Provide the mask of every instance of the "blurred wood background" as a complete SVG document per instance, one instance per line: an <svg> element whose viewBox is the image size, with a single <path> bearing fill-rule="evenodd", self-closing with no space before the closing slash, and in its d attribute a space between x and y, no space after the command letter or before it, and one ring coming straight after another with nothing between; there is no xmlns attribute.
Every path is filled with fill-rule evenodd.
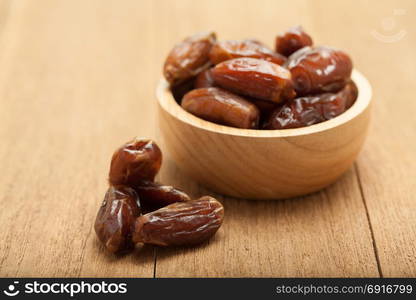
<svg viewBox="0 0 416 300"><path fill-rule="evenodd" d="M10 1L0 0L0 229L0 277L35 276L204 277L324 276L333 277L373 277L416 276L416 102L414 98L416 71L416 1L274 1L211 0L143 1L74 0ZM295 24L302 24L318 44L330 45L346 50L352 57L356 67L368 77L374 88L373 120L368 140L354 167L332 186L310 196L280 201L250 201L217 196L226 208L225 223L214 239L198 248L166 249L145 247L129 255L118 257L106 253L95 237L93 222L107 187L106 179L111 155L115 148L136 135L158 139L155 88L164 58L174 43L197 31L214 29L221 39L257 38L272 46L276 34ZM195 196L211 193L180 172L166 154L159 180L182 188Z"/></svg>

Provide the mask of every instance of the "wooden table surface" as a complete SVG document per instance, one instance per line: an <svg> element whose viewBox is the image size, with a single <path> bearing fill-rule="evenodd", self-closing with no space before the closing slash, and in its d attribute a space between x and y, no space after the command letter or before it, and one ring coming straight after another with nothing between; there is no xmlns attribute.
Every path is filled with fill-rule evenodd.
<svg viewBox="0 0 416 300"><path fill-rule="evenodd" d="M239 277L292 276L371 277L416 276L416 102L413 89L416 83L416 33L416 1L228 1L224 0L190 1L136 1L78 0L2 1L0 8L0 276L32 276L189 277ZM107 175L111 154L117 146L137 135L158 140L155 88L165 56L174 43L195 32L210 29L216 30L220 39L235 39L255 37L271 45L276 34L295 24L302 24L318 44L327 44L346 50L353 58L356 67L368 77L374 89L374 100L372 124L365 146L354 166L336 183L323 191L304 197L279 201L251 201L217 196L225 205L226 217L223 225L214 239L200 247L181 249L161 249L148 246L122 258L107 254L97 241L93 228L94 219L107 187ZM161 181L184 189L196 197L210 192L182 174L166 153L160 177Z"/></svg>

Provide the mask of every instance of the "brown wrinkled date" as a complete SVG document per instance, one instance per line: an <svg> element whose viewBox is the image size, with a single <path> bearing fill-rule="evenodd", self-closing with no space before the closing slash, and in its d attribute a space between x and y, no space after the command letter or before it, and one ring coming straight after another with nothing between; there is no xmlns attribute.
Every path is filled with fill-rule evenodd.
<svg viewBox="0 0 416 300"><path fill-rule="evenodd" d="M274 102L279 103L295 97L290 71L276 64L264 60L252 58L238 58L225 61L215 66L212 70L212 76L216 84L235 93Z"/></svg>
<svg viewBox="0 0 416 300"><path fill-rule="evenodd" d="M188 38L174 47L169 54L164 65L164 76L171 85L175 85L181 82L183 82L195 76L200 72L206 69L210 66L209 53L216 39L215 33L211 32L199 33Z"/></svg>
<svg viewBox="0 0 416 300"><path fill-rule="evenodd" d="M266 60L276 64L281 65L286 61L286 58L278 53L276 53L271 50L257 41L249 40L238 41L236 40L229 40L227 41L219 41L215 43L211 49L209 56L212 63L217 64L221 62L235 58L244 57L248 57Z"/></svg>
<svg viewBox="0 0 416 300"><path fill-rule="evenodd" d="M273 113L269 121L264 128L269 129L279 129L296 128L313 125L314 124L319 123L332 118L338 115L344 111L343 100L335 94L321 94L319 95L297 98L284 105Z"/></svg>
<svg viewBox="0 0 416 300"><path fill-rule="evenodd" d="M223 220L224 210L220 202L209 196L204 196L197 200L188 201L169 205L163 208L141 216L136 221L133 239L134 243L141 243L152 244L162 246L178 246L199 244L213 236L221 225Z"/></svg>
<svg viewBox="0 0 416 300"><path fill-rule="evenodd" d="M136 219L141 213L138 195L136 193L134 189L124 186L110 186L107 192L97 215L94 228L99 239L105 246L108 251L115 253L121 253L130 250L135 247L132 241L132 232L133 232Z"/></svg>
<svg viewBox="0 0 416 300"><path fill-rule="evenodd" d="M296 92L299 96L328 92L336 92L343 88L349 79L352 71L352 62L348 55L341 51L327 47L319 47L313 48L309 47L305 47L292 54L289 58L286 64L287 67L291 72Z"/></svg>
<svg viewBox="0 0 416 300"><path fill-rule="evenodd" d="M189 196L184 192L178 189L168 185L163 185L163 184L150 181L144 181L134 188L139 196L142 210L145 213L153 211L161 208L168 205L178 202L183 202L191 200Z"/></svg>
<svg viewBox="0 0 416 300"><path fill-rule="evenodd" d="M305 32L301 26L296 26L291 28L283 34L276 37L275 46L276 52L281 54L285 56L289 56L296 51L304 47L313 45L312 38Z"/></svg>
<svg viewBox="0 0 416 300"><path fill-rule="evenodd" d="M195 89L202 88L214 87L215 85L214 80L212 77L211 69L208 69L202 72L196 77L194 87Z"/></svg>
<svg viewBox="0 0 416 300"><path fill-rule="evenodd" d="M109 179L110 184L117 185L125 185L133 187L140 184L143 181L153 181L160 168L162 161L162 154L156 143L151 140L141 139L136 138L120 147L113 155L110 168Z"/></svg>
<svg viewBox="0 0 416 300"><path fill-rule="evenodd" d="M275 109L277 107L276 103L270 101L262 100L246 96L245 99L250 102L254 104L258 109L260 113L260 117L264 119L268 117ZM211 70L211 68L200 73L196 78L194 87L195 89L204 88L215 87L215 83L212 77Z"/></svg>
<svg viewBox="0 0 416 300"><path fill-rule="evenodd" d="M259 119L259 110L254 104L239 96L226 91L220 88L211 87L213 88L202 88L190 91L183 98L181 105L185 110L205 120L220 124L241 128L248 128L252 129L258 127Z"/></svg>
<svg viewBox="0 0 416 300"><path fill-rule="evenodd" d="M313 125L333 118L339 115L352 106L358 95L358 91L353 82L349 82L344 89L337 93L326 93L312 96L296 98L285 104L274 112L264 127L266 129L281 129L296 128Z"/></svg>

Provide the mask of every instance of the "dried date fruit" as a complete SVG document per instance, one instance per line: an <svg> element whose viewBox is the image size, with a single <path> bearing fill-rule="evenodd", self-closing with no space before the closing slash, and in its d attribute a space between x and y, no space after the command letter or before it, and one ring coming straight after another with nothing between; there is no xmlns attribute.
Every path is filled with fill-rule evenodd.
<svg viewBox="0 0 416 300"><path fill-rule="evenodd" d="M183 202L191 200L189 196L184 192L178 189L168 185L163 185L163 184L150 181L144 181L134 188L139 196L142 210L145 213L156 210L168 205L178 202Z"/></svg>
<svg viewBox="0 0 416 300"><path fill-rule="evenodd" d="M202 88L191 91L184 96L181 105L185 110L205 120L224 125L240 128L253 129L258 127L259 117L259 113L258 109L255 105L243 98L220 88L213 87L211 88Z"/></svg>
<svg viewBox="0 0 416 300"><path fill-rule="evenodd" d="M270 101L262 100L246 96L245 99L254 104L259 109L261 117L269 115L270 113L276 109L277 106L278 105ZM215 87L215 83L212 77L211 70L211 68L200 73L196 78L194 87L196 89L200 88L204 88Z"/></svg>
<svg viewBox="0 0 416 300"><path fill-rule="evenodd" d="M195 89L202 88L214 87L215 85L213 78L212 79L211 69L208 69L198 74L197 78L196 76L194 87Z"/></svg>
<svg viewBox="0 0 416 300"><path fill-rule="evenodd" d="M254 104L259 110L260 111L260 115L259 128L262 128L261 124L263 124L268 120L270 116L276 109L279 105L273 102L252 98L248 99L248 100Z"/></svg>
<svg viewBox="0 0 416 300"><path fill-rule="evenodd" d="M109 180L110 184L117 185L138 186L143 180L153 181L160 168L162 160L162 154L159 148L155 142L151 140L135 138L135 139L125 144L115 151L112 158L109 175Z"/></svg>
<svg viewBox="0 0 416 300"><path fill-rule="evenodd" d="M250 39L245 39L245 41L247 41L258 44L262 46L265 46L264 43L263 43L257 39L253 38L248 38Z"/></svg>
<svg viewBox="0 0 416 300"><path fill-rule="evenodd" d="M217 64L221 62L235 58L244 57L248 57L262 59L272 62L276 64L281 65L286 61L285 57L279 54L274 52L268 48L264 45L257 41L249 40L244 40L240 41L236 40L229 40L225 41L219 41L215 43L211 49L209 56L212 63Z"/></svg>
<svg viewBox="0 0 416 300"><path fill-rule="evenodd" d="M305 32L301 26L296 26L291 28L283 34L276 37L275 46L276 52L281 54L285 56L289 56L296 51L304 47L313 45L312 38Z"/></svg>
<svg viewBox="0 0 416 300"><path fill-rule="evenodd" d="M216 39L216 36L214 32L208 32L206 33L200 33L187 38L182 42L176 45L170 52L164 64L164 75L166 79L171 85L175 85L179 83L187 80L193 77L210 66L209 53Z"/></svg>
<svg viewBox="0 0 416 300"><path fill-rule="evenodd" d="M339 93L339 95L345 99L345 108L347 109L351 107L355 102L358 96L358 89L355 83L351 80L346 84L346 85Z"/></svg>
<svg viewBox="0 0 416 300"><path fill-rule="evenodd" d="M264 127L267 129L276 129L297 128L311 125L331 119L341 114L353 105L358 95L358 90L354 82L351 79L342 90L337 93L326 93L313 96L303 97L294 99L277 109L273 113Z"/></svg>
<svg viewBox="0 0 416 300"><path fill-rule="evenodd" d="M214 78L215 84L233 92L247 96L278 103L294 98L295 94L290 72L284 68L276 64L263 60L252 58L237 58L231 60L225 61L215 66L212 70L212 77Z"/></svg>
<svg viewBox="0 0 416 300"><path fill-rule="evenodd" d="M175 203L150 213L140 216L136 221L133 237L133 241L136 243L152 244L162 246L180 246L198 244L208 239L214 235L222 223L224 212L222 204L212 197L204 196L197 200Z"/></svg>
<svg viewBox="0 0 416 300"><path fill-rule="evenodd" d="M273 113L265 127L267 129L279 129L296 128L313 125L335 117L345 111L345 102L339 95L327 93L329 94L322 94L314 96L304 97L297 98L285 104Z"/></svg>
<svg viewBox="0 0 416 300"><path fill-rule="evenodd" d="M100 240L111 253L119 253L130 250L135 247L132 241L132 235L136 219L141 213L139 199L135 191L131 188L124 186L110 186L106 194L103 202L98 212L94 227L97 235Z"/></svg>
<svg viewBox="0 0 416 300"><path fill-rule="evenodd" d="M286 64L286 66L291 72L294 85L296 92L299 96L328 92L337 92L343 88L350 77L352 70L352 62L348 55L341 51L326 47L318 47L314 48L308 47L304 47L290 56Z"/></svg>

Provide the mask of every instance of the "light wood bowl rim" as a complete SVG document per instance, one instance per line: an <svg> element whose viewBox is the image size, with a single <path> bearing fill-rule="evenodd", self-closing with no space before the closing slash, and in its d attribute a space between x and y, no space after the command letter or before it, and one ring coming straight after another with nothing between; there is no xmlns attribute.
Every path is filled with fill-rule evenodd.
<svg viewBox="0 0 416 300"><path fill-rule="evenodd" d="M176 102L169 88L169 84L164 78L160 79L159 83L156 90L156 95L159 103L163 110L167 112L175 118L189 125L200 129L222 134L235 136L267 138L290 137L307 135L329 130L347 123L363 113L370 103L372 98L372 89L370 84L366 78L358 71L354 69L351 78L356 83L359 92L358 97L352 107L340 115L330 120L310 126L292 129L270 130L264 130L242 129L225 126L206 121L187 112Z"/></svg>

